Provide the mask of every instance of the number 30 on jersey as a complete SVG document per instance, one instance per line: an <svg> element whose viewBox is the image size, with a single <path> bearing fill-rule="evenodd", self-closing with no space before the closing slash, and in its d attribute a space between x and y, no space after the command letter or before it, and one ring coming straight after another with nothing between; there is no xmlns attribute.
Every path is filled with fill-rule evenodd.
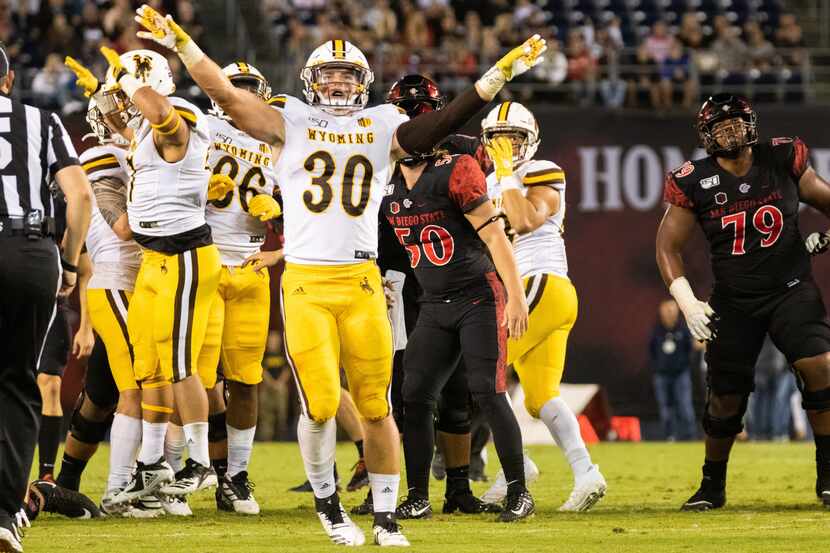
<svg viewBox="0 0 830 553"><path fill-rule="evenodd" d="M320 190L306 190L303 194L303 201L306 207L313 213L322 213L328 209L334 200L334 194L331 179L340 180L340 204L345 213L353 217L361 216L369 203L373 173L373 168L369 159L362 155L358 154L349 157L343 169L342 175L336 175L338 168L331 154L324 150L318 150L310 155L304 162L304 167L311 177L310 184ZM355 199L354 188L359 186L359 195ZM355 184L359 177L359 184Z"/></svg>

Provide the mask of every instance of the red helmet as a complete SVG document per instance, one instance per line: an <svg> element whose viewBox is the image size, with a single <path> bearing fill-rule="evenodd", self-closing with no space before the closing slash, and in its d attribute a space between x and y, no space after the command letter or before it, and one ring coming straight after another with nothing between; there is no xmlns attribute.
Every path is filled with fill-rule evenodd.
<svg viewBox="0 0 830 553"><path fill-rule="evenodd" d="M394 104L405 111L408 116L412 118L423 113L440 110L444 105L445 100L436 83L423 75L411 74L403 77L393 84L386 96L386 103Z"/></svg>
<svg viewBox="0 0 830 553"><path fill-rule="evenodd" d="M709 97L703 104L698 112L696 126L700 143L709 155L721 157L735 157L744 148L756 144L758 140L757 123L757 115L748 99L742 96L724 93L720 93ZM745 130L743 139L727 146L720 145L714 136L714 128L717 123L734 118L739 118L743 120Z"/></svg>

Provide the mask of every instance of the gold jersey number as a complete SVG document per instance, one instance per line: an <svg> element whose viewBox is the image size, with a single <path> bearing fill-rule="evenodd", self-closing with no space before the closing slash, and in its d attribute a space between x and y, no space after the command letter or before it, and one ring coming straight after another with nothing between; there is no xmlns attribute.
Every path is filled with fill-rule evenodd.
<svg viewBox="0 0 830 553"><path fill-rule="evenodd" d="M239 199L242 210L247 213L248 211L248 201L254 196L260 193L260 191L265 189L266 183L265 177L261 168L255 165L249 169L238 183ZM218 174L223 173L236 182L239 171L239 165L236 159L231 156L226 155L219 159L212 169L212 174ZM236 189L229 191L224 197L208 202L220 209L227 208L231 203L236 192Z"/></svg>

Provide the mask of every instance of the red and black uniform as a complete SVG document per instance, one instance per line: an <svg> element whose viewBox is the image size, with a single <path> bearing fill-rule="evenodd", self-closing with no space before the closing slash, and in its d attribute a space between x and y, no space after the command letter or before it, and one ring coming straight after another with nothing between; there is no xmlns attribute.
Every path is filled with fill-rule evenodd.
<svg viewBox="0 0 830 553"><path fill-rule="evenodd" d="M719 318L716 337L706 349L710 386L715 394L746 393L752 391L754 366L765 336L768 332L775 344L787 357L789 362L830 351L830 327L821 295L812 278L810 261L798 226L799 180L809 166L808 147L799 138L775 138L753 146L753 163L747 175L737 177L721 168L713 156L686 163L667 176L664 194L665 202L694 211L710 245L712 268L715 279L714 288L709 302Z"/></svg>
<svg viewBox="0 0 830 553"><path fill-rule="evenodd" d="M405 375L403 386L404 416L404 446L410 495L426 497L433 446L433 413L440 394L463 356L469 390L490 422L500 459L508 480L524 489L524 479L521 437L517 423L506 397L505 367L507 330L501 324L506 301L506 291L496 272L486 247L464 214L489 201L484 175L478 163L469 155L445 155L427 159L423 173L410 190L399 168L391 179L380 211L408 253L411 267L423 291L420 301L420 311L415 328L409 337L404 359Z"/></svg>

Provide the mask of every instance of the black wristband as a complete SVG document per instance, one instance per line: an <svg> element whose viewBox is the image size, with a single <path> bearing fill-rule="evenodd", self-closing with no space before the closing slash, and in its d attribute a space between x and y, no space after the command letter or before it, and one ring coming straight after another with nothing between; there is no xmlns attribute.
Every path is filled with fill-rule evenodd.
<svg viewBox="0 0 830 553"><path fill-rule="evenodd" d="M62 255L60 259L61 265L64 271L73 273L77 273L77 266L70 263L69 263Z"/></svg>

